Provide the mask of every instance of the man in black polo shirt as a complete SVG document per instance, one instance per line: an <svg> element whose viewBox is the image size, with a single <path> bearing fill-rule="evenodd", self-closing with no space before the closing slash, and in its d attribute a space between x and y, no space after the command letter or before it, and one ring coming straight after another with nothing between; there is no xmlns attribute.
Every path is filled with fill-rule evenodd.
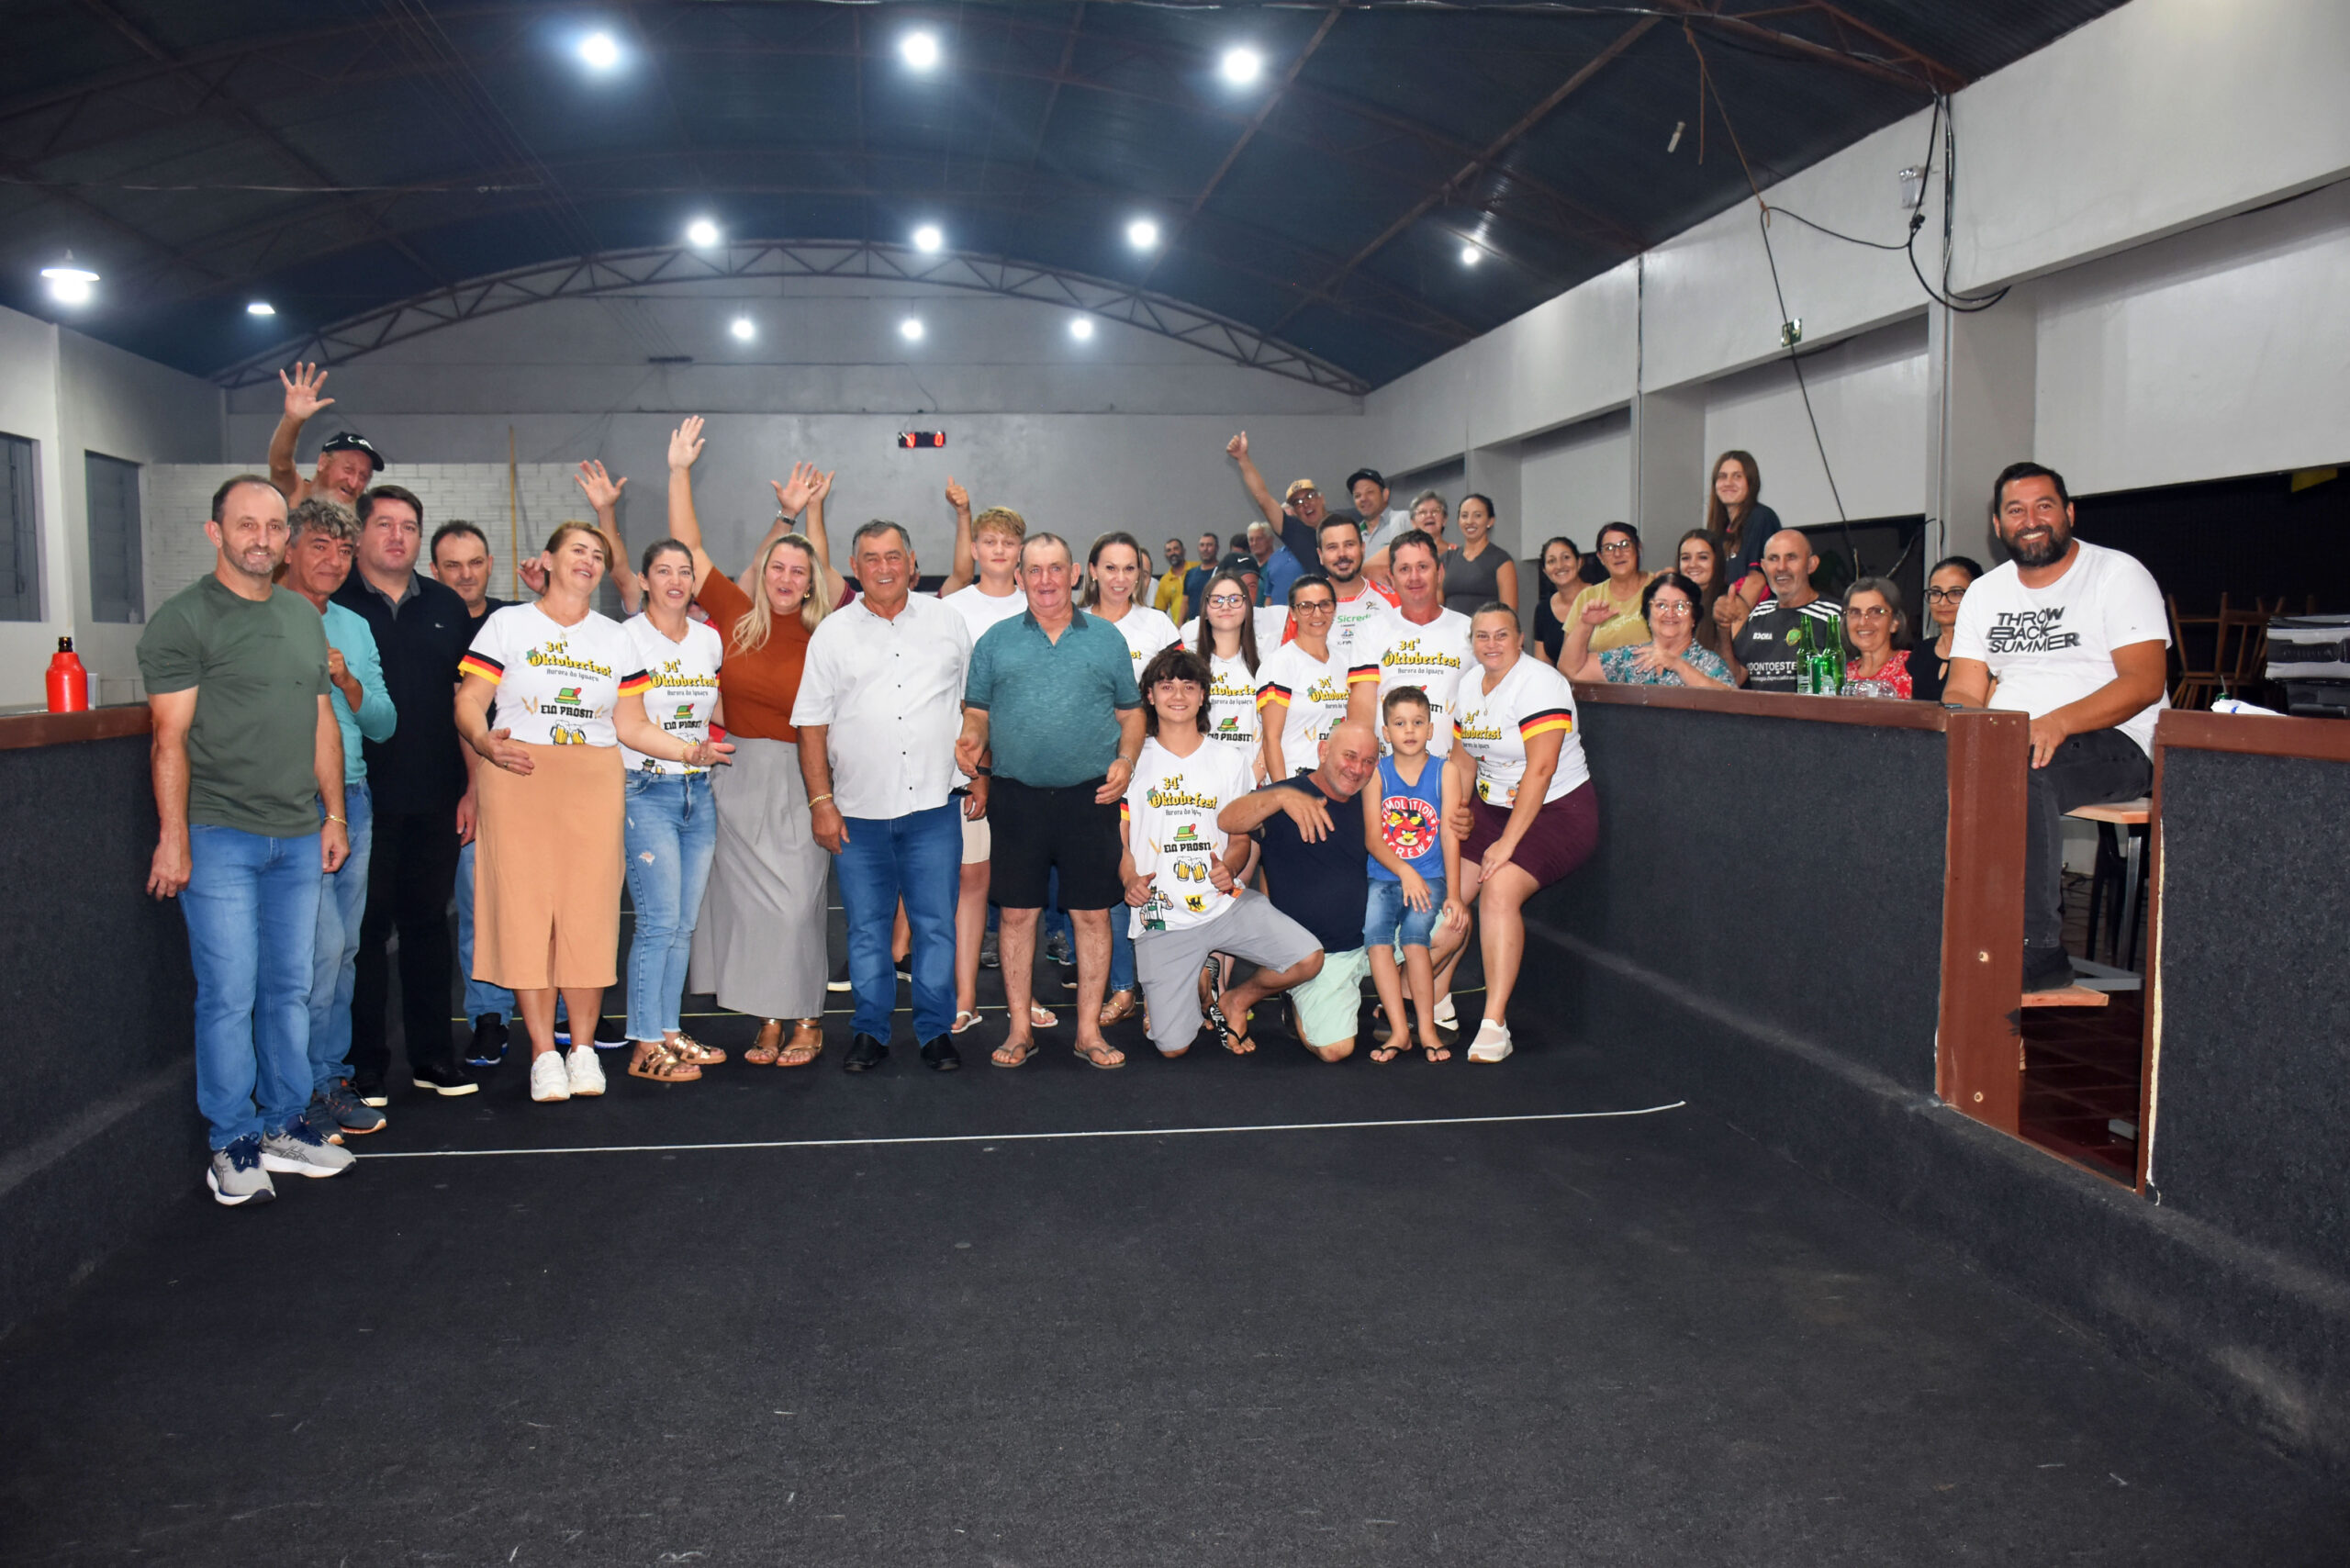
<svg viewBox="0 0 2350 1568"><path fill-rule="evenodd" d="M458 663L470 644L476 624L460 595L416 570L423 535L421 503L405 487L382 484L359 498L361 532L354 570L333 599L369 622L400 722L389 741L364 745L375 806L373 857L355 977L351 1060L357 1091L366 1104L386 1104L389 967L386 942L397 928L403 1023L410 1069L418 1088L442 1094L469 1094L478 1087L455 1062L448 1010L453 996L448 916L462 831L470 825L474 800L453 712Z"/></svg>
<svg viewBox="0 0 2350 1568"><path fill-rule="evenodd" d="M1729 663L1734 677L1749 690L1793 693L1797 689L1797 661L1788 641L1798 621L1812 621L1834 645L1841 645L1842 609L1839 601L1818 595L1811 580L1820 563L1806 534L1791 529L1774 533L1766 541L1761 565L1773 596L1746 614L1740 595L1726 592L1717 605L1717 620L1734 632Z"/></svg>

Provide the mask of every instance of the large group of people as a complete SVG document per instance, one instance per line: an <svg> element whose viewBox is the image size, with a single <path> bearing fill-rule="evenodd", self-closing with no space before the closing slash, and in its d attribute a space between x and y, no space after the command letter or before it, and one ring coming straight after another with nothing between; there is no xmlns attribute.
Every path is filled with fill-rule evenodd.
<svg viewBox="0 0 2350 1568"><path fill-rule="evenodd" d="M2027 706L2033 714L2032 876L2052 879L2057 814L2144 787L2146 736L2162 689L2161 607L2143 567L2074 539L2061 477L2028 463L2003 474L1994 521L2015 560L1990 574L1955 556L1930 574L1928 640L1913 646L1898 588L1875 577L1824 599L1808 539L1762 507L1753 458L1731 452L1715 466L1708 518L1651 574L1633 524L1606 523L1588 558L1564 537L1545 543L1529 637L1490 499L1423 493L1394 510L1383 475L1358 470L1340 512L1305 478L1274 498L1241 433L1225 449L1261 517L1233 534L1165 539L1162 573L1135 534L1113 529L1080 547L948 482L954 561L933 592L904 525L867 521L835 562L822 511L833 476L804 462L776 485L775 521L735 577L711 557L691 489L704 427L688 418L669 442L666 532L630 562L617 517L624 479L583 463L578 484L596 522L564 522L516 573L533 597L500 602L487 537L463 521L435 529L364 438L338 434L304 477L291 458L326 376L294 370L267 474L231 477L212 498L215 570L158 610L139 648L154 716L158 840L149 889L182 903L196 964L197 1092L214 1151L206 1180L223 1204L270 1197L273 1174L333 1175L351 1161L344 1141L386 1125L393 938L409 1078L425 1093L468 1094L520 1027L536 1103L604 1094L598 1047L625 1046L628 1076L679 1085L728 1058L681 1026L688 991L758 1021L744 1063L805 1068L824 1051L827 879L841 893L852 1073L884 1065L902 977L920 1061L939 1072L964 1065L957 1039L980 1026L979 969L999 962L1008 1007L991 1062L1019 1068L1061 1019L1036 989L1036 958L1058 944L1075 971L1071 1046L1095 1069L1126 1062L1106 1030L1136 1014L1158 1054L1181 1058L1203 1032L1234 1054L1258 1049L1254 1021L1281 997L1296 1040L1325 1062L1353 1056L1371 981L1371 1060L1452 1056L1454 972L1477 941L1484 996L1467 1058L1505 1059L1528 901L1593 855L1600 820L1572 681L1793 690L1790 632L1807 621L1843 637L1850 693ZM2055 984L2051 902L2036 881L2027 924L2027 983ZM450 1018L453 902L470 1037L461 1055ZM596 609L609 578L630 613L617 622ZM603 1023L625 963L625 1020ZM623 890L635 919L622 959Z"/></svg>

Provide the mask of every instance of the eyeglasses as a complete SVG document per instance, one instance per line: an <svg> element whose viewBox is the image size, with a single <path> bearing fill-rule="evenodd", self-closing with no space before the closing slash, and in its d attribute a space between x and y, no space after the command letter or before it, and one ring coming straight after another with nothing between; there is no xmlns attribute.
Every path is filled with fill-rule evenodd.
<svg viewBox="0 0 2350 1568"><path fill-rule="evenodd" d="M1889 619L1892 613L1887 606L1879 605L1871 607L1847 607L1845 613L1847 619L1871 622Z"/></svg>
<svg viewBox="0 0 2350 1568"><path fill-rule="evenodd" d="M1205 602L1208 608L1230 608L1246 606L1248 601L1244 596L1231 593L1222 593L1208 597Z"/></svg>
<svg viewBox="0 0 2350 1568"><path fill-rule="evenodd" d="M1596 547L1599 554L1622 554L1630 552L1636 549L1636 545L1630 541L1618 541L1602 543Z"/></svg>
<svg viewBox="0 0 2350 1568"><path fill-rule="evenodd" d="M1335 601L1305 601L1295 604L1292 608L1295 614L1301 617L1312 615L1327 615L1334 614L1336 607Z"/></svg>
<svg viewBox="0 0 2350 1568"><path fill-rule="evenodd" d="M1648 614L1651 620L1661 617L1669 618L1687 616L1694 613L1694 606L1684 600L1664 601L1659 600L1652 602Z"/></svg>
<svg viewBox="0 0 2350 1568"><path fill-rule="evenodd" d="M1946 589L1929 587L1924 597L1931 603L1955 603L1962 600L1967 590L1964 585L1957 588Z"/></svg>

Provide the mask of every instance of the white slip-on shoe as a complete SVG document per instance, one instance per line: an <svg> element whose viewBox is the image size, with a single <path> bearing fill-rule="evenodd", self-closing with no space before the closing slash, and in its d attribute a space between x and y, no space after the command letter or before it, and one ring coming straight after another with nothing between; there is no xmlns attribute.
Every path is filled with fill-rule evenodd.
<svg viewBox="0 0 2350 1568"><path fill-rule="evenodd" d="M556 1052L551 1051L533 1058L530 1076L531 1098L537 1103L567 1101L572 1095L571 1078L562 1056Z"/></svg>
<svg viewBox="0 0 2350 1568"><path fill-rule="evenodd" d="M1511 1031L1501 1022L1488 1018L1483 1020L1467 1054L1470 1062L1492 1063L1503 1061L1513 1052Z"/></svg>
<svg viewBox="0 0 2350 1568"><path fill-rule="evenodd" d="M1432 1012L1433 1022L1440 1028L1457 1030L1460 1025L1451 993L1448 991L1438 1002Z"/></svg>
<svg viewBox="0 0 2350 1568"><path fill-rule="evenodd" d="M569 1093L576 1098L600 1096L606 1090L606 1080L593 1048L587 1046L574 1046L565 1058Z"/></svg>

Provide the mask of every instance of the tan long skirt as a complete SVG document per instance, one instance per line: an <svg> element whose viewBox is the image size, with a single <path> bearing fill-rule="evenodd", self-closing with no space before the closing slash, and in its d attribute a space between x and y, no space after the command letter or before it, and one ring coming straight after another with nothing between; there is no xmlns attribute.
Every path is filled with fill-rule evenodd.
<svg viewBox="0 0 2350 1568"><path fill-rule="evenodd" d="M528 745L534 769L526 776L485 764L475 774L480 818L476 853L473 979L514 990L610 987L615 985L624 858L624 767L617 746Z"/></svg>

